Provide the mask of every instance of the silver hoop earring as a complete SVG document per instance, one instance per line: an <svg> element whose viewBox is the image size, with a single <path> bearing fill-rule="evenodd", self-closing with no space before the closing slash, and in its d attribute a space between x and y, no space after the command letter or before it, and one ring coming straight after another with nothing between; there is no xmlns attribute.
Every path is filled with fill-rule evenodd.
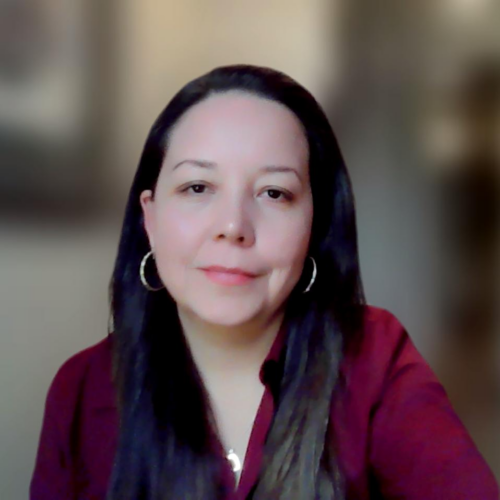
<svg viewBox="0 0 500 500"><path fill-rule="evenodd" d="M148 282L145 276L145 268L147 261L147 259L151 256L153 256L153 260L155 258L152 250L150 250L143 258L140 265L140 279L145 288L150 291L158 291L164 288L163 286L161 287L156 288L151 286Z"/></svg>
<svg viewBox="0 0 500 500"><path fill-rule="evenodd" d="M310 290L315 281L317 274L317 268L315 260L312 256L308 256L311 260L313 265L313 269L311 278L309 283L307 287L302 293L308 293Z"/></svg>

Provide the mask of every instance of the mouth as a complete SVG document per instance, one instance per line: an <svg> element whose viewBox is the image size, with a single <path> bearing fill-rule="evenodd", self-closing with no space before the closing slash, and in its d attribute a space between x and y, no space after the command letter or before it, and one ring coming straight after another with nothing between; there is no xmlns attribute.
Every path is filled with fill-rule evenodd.
<svg viewBox="0 0 500 500"><path fill-rule="evenodd" d="M228 268L220 266L209 266L211 267L200 268L200 269L210 281L223 285L243 285L251 282L259 276L256 274L240 268Z"/></svg>

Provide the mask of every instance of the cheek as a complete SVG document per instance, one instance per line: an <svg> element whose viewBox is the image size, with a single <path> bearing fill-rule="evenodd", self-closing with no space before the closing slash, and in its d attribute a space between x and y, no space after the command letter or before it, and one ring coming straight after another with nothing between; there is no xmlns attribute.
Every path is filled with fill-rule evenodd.
<svg viewBox="0 0 500 500"><path fill-rule="evenodd" d="M310 229L308 225L303 223L298 223L289 226L283 231L271 233L268 240L267 254L271 256L270 262L272 267L272 271L268 285L268 293L272 300L283 302L301 278L304 262L307 256L310 236Z"/></svg>
<svg viewBox="0 0 500 500"><path fill-rule="evenodd" d="M265 246L265 253L270 256L275 268L278 270L296 272L297 268L301 268L304 261L307 255L311 230L311 217L302 213L288 219L284 220L279 224L270 225L266 229L266 236L262 239Z"/></svg>
<svg viewBox="0 0 500 500"><path fill-rule="evenodd" d="M199 247L201 230L199 222L194 215L188 216L179 213L175 210L163 210L158 216L155 231L156 236L155 245L156 260L159 272L165 282L169 281L175 276L182 272L183 268L182 264L188 264L192 261Z"/></svg>

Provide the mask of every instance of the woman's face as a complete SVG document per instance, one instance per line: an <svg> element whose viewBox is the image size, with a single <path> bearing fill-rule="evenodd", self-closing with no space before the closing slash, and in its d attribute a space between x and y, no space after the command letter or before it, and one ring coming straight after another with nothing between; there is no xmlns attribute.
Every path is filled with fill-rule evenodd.
<svg viewBox="0 0 500 500"><path fill-rule="evenodd" d="M228 326L240 325L257 320L266 321L281 309L300 277L307 254L311 231L313 211L308 162L308 143L299 121L292 112L280 104L241 92L233 91L214 95L189 109L175 126L170 137L167 154L161 169L154 198L150 189L140 195L148 238L156 258L156 264L160 277L177 304L180 313L194 315L205 322Z"/></svg>

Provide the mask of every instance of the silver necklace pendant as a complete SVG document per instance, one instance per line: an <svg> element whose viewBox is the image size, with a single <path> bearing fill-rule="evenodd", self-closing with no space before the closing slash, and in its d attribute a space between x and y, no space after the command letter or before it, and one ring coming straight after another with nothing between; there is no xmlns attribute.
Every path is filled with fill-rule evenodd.
<svg viewBox="0 0 500 500"><path fill-rule="evenodd" d="M237 473L237 472L241 471L241 462L238 456L234 451L233 449L230 449L227 455L226 454L226 458L229 462L232 468L233 472Z"/></svg>

